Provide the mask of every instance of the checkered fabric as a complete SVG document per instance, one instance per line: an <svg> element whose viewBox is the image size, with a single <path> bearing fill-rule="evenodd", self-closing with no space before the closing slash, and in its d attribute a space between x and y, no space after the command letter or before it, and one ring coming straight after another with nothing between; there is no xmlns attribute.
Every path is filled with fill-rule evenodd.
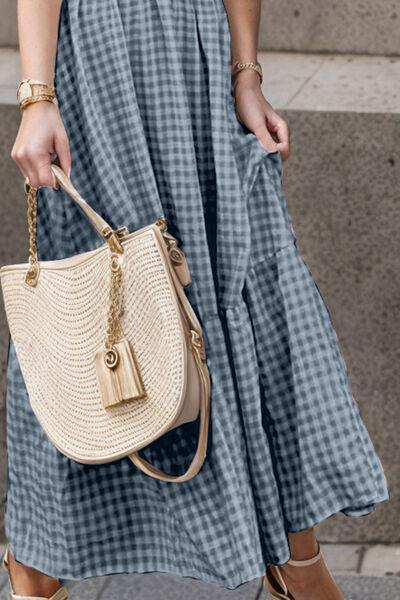
<svg viewBox="0 0 400 600"><path fill-rule="evenodd" d="M12 342L9 351L7 411L9 463L6 521L7 534L17 559L52 576L74 579L121 572L165 571L196 578L230 588L262 575L267 562L279 564L289 560L288 532L306 528L341 510L345 515L365 515L388 496L385 475L354 401L330 315L310 273L298 251L282 188L282 163L278 153L268 153L236 117L231 89L229 28L223 0L63 0L56 67L56 84L61 112L70 139L73 161L71 178L84 197L115 227L126 225L133 231L164 214L188 257L194 283L186 291L204 326L212 385L212 417L208 457L197 478L182 484L161 483L137 471L128 458L104 465L82 465L64 456L52 446L32 413ZM56 259L91 249L102 243L64 192L48 188L39 190L38 246L41 259ZM159 466L178 474L192 459L198 424L181 426L144 450L144 455Z"/></svg>

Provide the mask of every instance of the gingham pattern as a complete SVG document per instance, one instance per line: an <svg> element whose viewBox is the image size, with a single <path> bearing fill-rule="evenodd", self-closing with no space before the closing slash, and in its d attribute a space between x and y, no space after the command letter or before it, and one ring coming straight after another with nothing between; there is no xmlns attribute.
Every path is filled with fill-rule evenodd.
<svg viewBox="0 0 400 600"><path fill-rule="evenodd" d="M164 213L188 257L194 281L187 292L204 326L212 385L212 420L209 455L201 472L193 481L177 485L158 482L138 472L129 459L98 466L81 465L63 456L49 442L32 413L14 350L10 345L7 407L9 462L6 529L17 559L55 577L78 578L121 572L166 571L187 575L231 588L263 574L266 562L281 564L290 558L286 532L306 528L341 510L347 515L366 514L388 496L384 473L352 397L346 371L328 311L296 245L282 189L282 163L278 154L268 154L236 118L230 84L230 38L223 0L63 0L55 76L61 112L69 134L73 159L72 180L85 198L115 226L142 227ZM39 193L39 251L42 259L59 258L96 247L101 242L63 192L43 189ZM145 451L146 458L176 473L189 463L196 438L197 424L190 424L168 434Z"/></svg>

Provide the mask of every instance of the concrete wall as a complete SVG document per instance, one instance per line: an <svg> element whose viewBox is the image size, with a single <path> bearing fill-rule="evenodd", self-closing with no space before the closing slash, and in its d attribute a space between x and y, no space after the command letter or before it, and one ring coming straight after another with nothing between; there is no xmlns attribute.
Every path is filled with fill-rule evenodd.
<svg viewBox="0 0 400 600"><path fill-rule="evenodd" d="M400 7L399 0L338 0L334 1L320 0L263 0L262 21L260 40L262 49L275 50L292 50L304 52L317 52L321 51L393 55L400 55Z"/></svg>
<svg viewBox="0 0 400 600"><path fill-rule="evenodd" d="M0 0L0 46L17 45L17 20L16 16L17 12L17 0Z"/></svg>
<svg viewBox="0 0 400 600"><path fill-rule="evenodd" d="M324 0L263 0L263 9L260 48L271 50L295 50L303 52L322 51L393 55L400 55L400 6L398 0L342 0L331 2ZM17 45L16 7L18 0L0 0L0 46Z"/></svg>
<svg viewBox="0 0 400 600"><path fill-rule="evenodd" d="M293 151L291 159L285 166L285 184L288 201L300 248L320 287L331 311L349 369L353 389L361 411L383 463L390 483L392 501L379 505L374 515L364 519L351 519L338 515L327 520L320 528L320 538L325 541L400 542L398 519L400 504L400 445L398 433L398 398L400 386L400 371L396 367L399 359L400 329L397 325L400 308L400 168L400 114L388 115L341 112L284 111L292 128ZM19 114L16 106L1 106L0 111L0 164L2 231L0 238L0 264L19 261L26 257L25 200L22 188L22 178L9 157L12 141L17 129ZM1 463L0 486L4 486L4 415L0 413L1 429ZM0 336L2 365L4 370L6 329L2 312ZM0 495L4 498L4 487L0 488Z"/></svg>

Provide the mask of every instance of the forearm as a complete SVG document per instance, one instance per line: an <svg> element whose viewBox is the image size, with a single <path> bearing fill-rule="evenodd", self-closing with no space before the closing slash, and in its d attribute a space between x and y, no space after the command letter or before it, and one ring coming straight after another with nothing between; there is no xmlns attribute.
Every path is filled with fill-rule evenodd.
<svg viewBox="0 0 400 600"><path fill-rule="evenodd" d="M71 158L67 134L57 105L44 99L40 99L25 106L22 110L20 126L11 153L22 174L34 187L55 186L56 182L50 166L56 155L62 169L68 174L71 164ZM58 37L58 30L62 0L18 0L18 22L20 53L20 71L21 79L31 78L53 86Z"/></svg>
<svg viewBox="0 0 400 600"><path fill-rule="evenodd" d="M257 137L263 147L270 153L278 151L284 160L289 157L289 132L288 125L280 115L276 113L271 105L265 98L261 87L259 74L252 68L246 68L234 73L234 84L233 89L236 113L241 123ZM232 67L238 62L258 62L258 41L261 12L261 0L224 0L229 23L231 38L231 49Z"/></svg>
<svg viewBox="0 0 400 600"><path fill-rule="evenodd" d="M42 81L50 85L54 84L54 74L57 44L59 18L62 0L18 0L18 23L20 54L20 71L21 79L30 78Z"/></svg>
<svg viewBox="0 0 400 600"><path fill-rule="evenodd" d="M232 64L238 61L257 61L257 56L258 40L261 10L261 0L224 0L224 2L228 17L231 36Z"/></svg>

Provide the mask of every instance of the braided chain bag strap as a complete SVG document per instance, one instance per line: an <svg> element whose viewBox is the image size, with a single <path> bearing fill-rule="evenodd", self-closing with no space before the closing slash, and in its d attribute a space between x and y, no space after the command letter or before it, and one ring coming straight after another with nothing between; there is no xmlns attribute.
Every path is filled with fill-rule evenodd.
<svg viewBox="0 0 400 600"><path fill-rule="evenodd" d="M35 188L26 183L28 206L29 264L2 266L0 276L8 324L33 410L51 442L65 455L81 463L92 464L109 462L127 456L144 473L161 481L178 482L188 481L198 473L206 458L210 410L210 378L207 366L202 329L183 289L191 281L186 259L175 238L168 233L165 219L130 233L124 228L114 230L79 194L60 167L51 165L57 180L106 242L95 250L57 261L38 261L36 238L37 205ZM199 431L197 449L190 465L184 474L176 476L163 472L140 456L139 451L169 431L199 417Z"/></svg>

